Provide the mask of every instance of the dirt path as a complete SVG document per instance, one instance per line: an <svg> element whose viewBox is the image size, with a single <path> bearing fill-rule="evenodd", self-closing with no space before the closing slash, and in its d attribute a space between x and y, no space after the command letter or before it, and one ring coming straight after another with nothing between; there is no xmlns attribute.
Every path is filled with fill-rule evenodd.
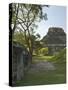
<svg viewBox="0 0 68 90"><path fill-rule="evenodd" d="M38 62L34 64L32 64L30 69L31 70L27 71L32 73L33 72L46 71L51 70L55 70L56 69L53 63L46 61L41 61L39 62Z"/></svg>

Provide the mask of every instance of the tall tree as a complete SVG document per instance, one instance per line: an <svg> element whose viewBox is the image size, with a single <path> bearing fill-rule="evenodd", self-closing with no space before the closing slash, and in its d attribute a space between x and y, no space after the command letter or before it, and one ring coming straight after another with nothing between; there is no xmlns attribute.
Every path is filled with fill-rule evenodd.
<svg viewBox="0 0 68 90"><path fill-rule="evenodd" d="M9 4L9 25L10 33L11 31L13 35L16 28L17 23L16 25L16 23L18 18L16 17L18 17L19 9L19 4L16 4L14 3L12 4L13 3Z"/></svg>
<svg viewBox="0 0 68 90"><path fill-rule="evenodd" d="M24 32L24 35L26 43L27 44L31 59L32 62L33 45L33 42L32 35L31 31L35 28L33 27L37 27L36 22L40 22L43 18L44 19L46 20L47 18L47 14L45 13L43 13L43 7L45 7L41 5L27 4L15 4L17 8L17 12L15 8L15 12L13 13L14 17L13 15L13 21L15 17L15 21L14 24L16 29L18 29L19 29ZM48 5L44 5L47 7L48 7ZM14 32L15 30L15 29L13 30ZM14 8L13 6L12 8Z"/></svg>

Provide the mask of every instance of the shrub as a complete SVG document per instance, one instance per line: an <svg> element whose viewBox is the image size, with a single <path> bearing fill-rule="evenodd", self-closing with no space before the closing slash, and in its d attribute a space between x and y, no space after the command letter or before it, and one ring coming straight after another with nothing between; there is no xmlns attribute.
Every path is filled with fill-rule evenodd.
<svg viewBox="0 0 68 90"><path fill-rule="evenodd" d="M62 49L57 55L53 56L54 57L50 59L56 63L61 63L66 62L66 48Z"/></svg>
<svg viewBox="0 0 68 90"><path fill-rule="evenodd" d="M41 48L39 51L40 54L44 55L48 55L48 47L44 48Z"/></svg>

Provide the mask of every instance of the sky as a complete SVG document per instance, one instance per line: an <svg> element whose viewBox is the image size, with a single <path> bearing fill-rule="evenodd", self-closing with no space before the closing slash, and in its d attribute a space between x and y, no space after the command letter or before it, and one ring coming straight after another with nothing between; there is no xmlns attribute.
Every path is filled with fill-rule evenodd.
<svg viewBox="0 0 68 90"><path fill-rule="evenodd" d="M47 34L49 26L50 27L59 27L63 28L66 33L66 7L64 6L50 6L49 8L45 7L44 9L43 7L43 12L46 12L47 14L47 16L48 20L44 21L46 20L42 20L39 24L38 22L38 27L36 31L37 34L38 32L41 36L41 38Z"/></svg>

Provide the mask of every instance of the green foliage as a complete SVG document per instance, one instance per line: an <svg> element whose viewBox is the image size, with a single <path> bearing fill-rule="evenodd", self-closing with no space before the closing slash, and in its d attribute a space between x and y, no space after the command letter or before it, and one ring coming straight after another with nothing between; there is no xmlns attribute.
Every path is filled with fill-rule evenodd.
<svg viewBox="0 0 68 90"><path fill-rule="evenodd" d="M22 45L27 46L25 40L23 32L19 31L17 31L14 33L13 40L13 41L17 41L18 42Z"/></svg>
<svg viewBox="0 0 68 90"><path fill-rule="evenodd" d="M34 50L37 56L38 55L40 54L40 50L42 47L42 45L38 39L36 42L35 40L34 46Z"/></svg>
<svg viewBox="0 0 68 90"><path fill-rule="evenodd" d="M13 37L18 37L14 39L18 40L17 41L23 44L25 43L26 44L30 54L31 54L31 57L33 53L33 49L36 48L37 51L37 49L40 44L38 42L40 41L35 41L36 39L35 38L39 39L40 37L40 36L38 33L35 37L34 34L34 28L38 29L36 28L39 26L35 24L37 24L37 22L39 22L44 19L45 20L47 20L47 16L46 12L43 12L43 8L44 6L42 5L28 4L14 3L12 5L12 16L11 20L12 18L11 26L13 27L14 25L14 29L12 30L14 35L15 29L17 31L18 30L23 31L24 37L23 39L23 35L18 34L17 36L17 34ZM46 6L45 7L48 7L48 5L44 5Z"/></svg>
<svg viewBox="0 0 68 90"><path fill-rule="evenodd" d="M31 62L35 63L41 61L48 61L54 56L44 56L42 55L38 56L40 55L37 55L33 56L33 61ZM37 60L37 61L36 62L36 60Z"/></svg>
<svg viewBox="0 0 68 90"><path fill-rule="evenodd" d="M56 63L62 63L66 62L66 48L63 49L57 54L50 59L52 61Z"/></svg>
<svg viewBox="0 0 68 90"><path fill-rule="evenodd" d="M48 47L44 48L42 48L39 50L40 54L44 55L48 55Z"/></svg>
<svg viewBox="0 0 68 90"><path fill-rule="evenodd" d="M17 41L18 42L22 45L26 46L29 51L28 44L27 46L26 42L24 35L24 32L22 31L15 31L13 38L13 41ZM33 51L35 48L35 52L38 53L38 52L41 47L40 41L38 41L38 38L40 38L40 35L39 34L35 35L31 34L31 37L30 37L32 41L33 47ZM27 35L27 39L29 39L28 33Z"/></svg>

